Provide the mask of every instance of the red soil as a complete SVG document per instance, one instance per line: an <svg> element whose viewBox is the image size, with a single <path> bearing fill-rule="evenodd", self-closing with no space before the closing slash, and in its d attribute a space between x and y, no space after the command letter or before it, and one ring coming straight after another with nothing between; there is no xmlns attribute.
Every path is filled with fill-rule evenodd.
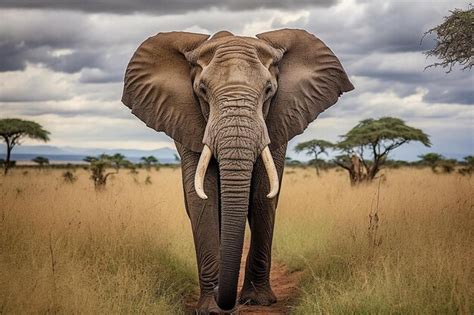
<svg viewBox="0 0 474 315"><path fill-rule="evenodd" d="M270 306L239 305L237 314L247 315L256 314L260 315L269 314L287 314L290 312L293 301L298 294L298 283L301 276L301 272L296 272L290 273L286 267L286 266L273 260L272 267L270 276L272 288L277 298L278 302ZM197 302L197 296L195 296L186 302L186 309L191 315L193 308ZM239 280L239 292L243 282L245 267L245 259L242 259ZM248 244L244 244L244 258L247 256L248 248Z"/></svg>

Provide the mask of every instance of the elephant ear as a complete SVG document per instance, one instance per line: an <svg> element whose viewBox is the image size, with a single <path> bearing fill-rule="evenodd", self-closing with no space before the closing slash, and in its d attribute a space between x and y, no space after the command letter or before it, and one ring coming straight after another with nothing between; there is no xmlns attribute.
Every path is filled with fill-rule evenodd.
<svg viewBox="0 0 474 315"><path fill-rule="evenodd" d="M295 136L302 133L311 122L315 120L318 115L336 102L342 93L354 89L337 57L333 53L322 41L304 30L285 29L281 30L268 32L256 35L260 39L266 42L271 46L282 51L283 55L279 63L278 89L272 100L266 121L272 148L276 148L287 142Z"/></svg>
<svg viewBox="0 0 474 315"><path fill-rule="evenodd" d="M122 102L131 109L133 114L146 123L146 125L158 131L163 131L169 136L189 149L198 152L202 150L202 140L206 123L195 98L192 86L192 80L190 72L190 65L186 59L184 54L194 49L208 39L208 35L180 32L172 32L168 33L161 33L149 38L141 44L131 59L126 70Z"/></svg>

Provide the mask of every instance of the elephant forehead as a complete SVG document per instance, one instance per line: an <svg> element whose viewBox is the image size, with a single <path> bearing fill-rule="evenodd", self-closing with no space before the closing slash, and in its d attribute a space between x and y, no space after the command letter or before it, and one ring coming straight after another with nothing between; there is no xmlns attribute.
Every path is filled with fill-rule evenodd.
<svg viewBox="0 0 474 315"><path fill-rule="evenodd" d="M245 61L248 63L256 63L260 62L256 47L247 41L239 38L235 38L233 39L227 40L215 45L212 58L212 62L218 63L222 63L238 59Z"/></svg>
<svg viewBox="0 0 474 315"><path fill-rule="evenodd" d="M255 62L241 57L237 57L233 57L223 61L217 59L211 63L210 68L208 73L214 76L214 79L223 83L237 82L244 83L249 83L253 85L260 85L260 80L265 79L265 75L263 67L259 62Z"/></svg>
<svg viewBox="0 0 474 315"><path fill-rule="evenodd" d="M241 59L253 64L258 63L268 64L268 60L279 54L276 50L263 41L256 38L236 36L230 35L232 36L227 36L214 38L204 43L197 49L194 52L196 59L200 60L199 64L208 65L211 61L220 62L225 62L232 59Z"/></svg>

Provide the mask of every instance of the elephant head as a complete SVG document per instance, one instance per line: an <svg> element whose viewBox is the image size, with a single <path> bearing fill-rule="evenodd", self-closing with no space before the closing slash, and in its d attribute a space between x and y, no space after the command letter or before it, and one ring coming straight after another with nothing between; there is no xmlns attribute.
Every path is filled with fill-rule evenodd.
<svg viewBox="0 0 474 315"><path fill-rule="evenodd" d="M207 198L202 188L207 166L213 154L219 165L221 196L221 239L219 281L217 303L223 310L235 307L237 288L253 166L260 155L264 162L270 183L268 198L277 196L279 181L269 148L278 148L300 133L323 111L335 103L341 94L353 88L340 62L328 47L319 39L305 31L286 29L259 34L256 38L235 36L227 31L219 32L211 38L207 35L181 32L161 33L149 38L138 48L127 67L122 102L130 108L134 114L155 130L162 131L192 151L202 152L196 172L195 191L203 199Z"/></svg>

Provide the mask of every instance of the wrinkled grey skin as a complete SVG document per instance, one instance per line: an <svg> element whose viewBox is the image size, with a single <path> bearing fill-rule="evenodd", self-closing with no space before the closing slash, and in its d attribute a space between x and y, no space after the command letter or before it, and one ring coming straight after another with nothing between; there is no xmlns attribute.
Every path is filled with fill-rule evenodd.
<svg viewBox="0 0 474 315"><path fill-rule="evenodd" d="M341 93L354 89L337 58L319 39L302 30L282 30L260 34L255 38L235 36L228 32L219 32L209 39L207 35L178 32L162 33L150 38L140 46L128 65L122 102L150 127L165 132L174 139L182 161L182 172L186 209L191 221L197 257L201 295L197 308L200 313L229 312L235 307L237 296L237 284L246 222L248 218L251 231L251 244L247 259L244 286L240 294L240 303L269 305L277 301L269 282L273 231L278 195L271 199L266 196L270 189L268 177L260 155L265 147L269 146L281 184L287 141L301 133L318 114L335 103ZM204 189L209 199L200 199L194 188L194 177L203 145L208 145L213 155L205 175Z"/></svg>

